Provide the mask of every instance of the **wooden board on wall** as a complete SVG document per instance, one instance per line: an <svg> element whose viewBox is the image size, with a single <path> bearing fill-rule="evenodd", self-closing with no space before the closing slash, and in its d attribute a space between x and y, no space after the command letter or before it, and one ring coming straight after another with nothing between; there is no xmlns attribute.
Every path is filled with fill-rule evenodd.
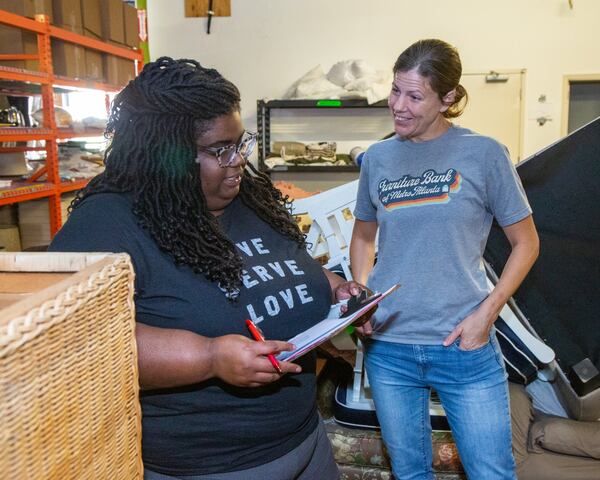
<svg viewBox="0 0 600 480"><path fill-rule="evenodd" d="M185 17L208 17L207 13L209 8L209 0L185 0ZM231 4L230 0L213 0L213 8L214 16L231 16Z"/></svg>

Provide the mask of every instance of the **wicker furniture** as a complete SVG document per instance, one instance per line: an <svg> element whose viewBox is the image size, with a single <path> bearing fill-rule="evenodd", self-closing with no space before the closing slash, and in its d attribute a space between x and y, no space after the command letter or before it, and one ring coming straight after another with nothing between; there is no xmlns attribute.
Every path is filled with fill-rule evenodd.
<svg viewBox="0 0 600 480"><path fill-rule="evenodd" d="M133 295L133 271L127 255L44 253L0 254L0 471L6 479L142 479L143 469L141 459L141 415L138 400L138 383Z"/></svg>

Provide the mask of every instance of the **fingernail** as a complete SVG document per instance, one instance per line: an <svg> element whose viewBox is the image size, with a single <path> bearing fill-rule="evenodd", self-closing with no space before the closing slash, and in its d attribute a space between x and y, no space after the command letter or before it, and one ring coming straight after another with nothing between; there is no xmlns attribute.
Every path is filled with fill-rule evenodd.
<svg viewBox="0 0 600 480"><path fill-rule="evenodd" d="M301 367L297 366L294 370L295 373L300 373L302 371Z"/></svg>

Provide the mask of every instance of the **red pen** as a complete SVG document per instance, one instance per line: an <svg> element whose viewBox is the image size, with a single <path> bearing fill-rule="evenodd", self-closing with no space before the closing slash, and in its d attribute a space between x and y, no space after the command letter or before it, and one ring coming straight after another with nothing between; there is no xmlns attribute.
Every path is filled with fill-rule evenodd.
<svg viewBox="0 0 600 480"><path fill-rule="evenodd" d="M247 319L246 321L246 325L252 336L256 341L266 341L261 331L251 320ZM279 374L283 374L279 363L273 354L268 354L267 357L275 369Z"/></svg>

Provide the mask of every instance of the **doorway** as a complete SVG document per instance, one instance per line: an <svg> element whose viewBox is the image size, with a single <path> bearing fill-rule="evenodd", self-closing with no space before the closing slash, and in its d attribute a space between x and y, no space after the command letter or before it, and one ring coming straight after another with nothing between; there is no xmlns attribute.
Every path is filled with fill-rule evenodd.
<svg viewBox="0 0 600 480"><path fill-rule="evenodd" d="M592 74L588 75L569 75L564 77L563 90L563 106L561 128L561 133L564 137L600 116L600 74Z"/></svg>
<svg viewBox="0 0 600 480"><path fill-rule="evenodd" d="M515 164L522 159L523 111L522 93L524 82L525 70L500 71L465 73L461 79L461 83L466 89L470 99L463 114L454 121L459 125L473 130L478 133L492 137L499 141L508 148L512 160Z"/></svg>

